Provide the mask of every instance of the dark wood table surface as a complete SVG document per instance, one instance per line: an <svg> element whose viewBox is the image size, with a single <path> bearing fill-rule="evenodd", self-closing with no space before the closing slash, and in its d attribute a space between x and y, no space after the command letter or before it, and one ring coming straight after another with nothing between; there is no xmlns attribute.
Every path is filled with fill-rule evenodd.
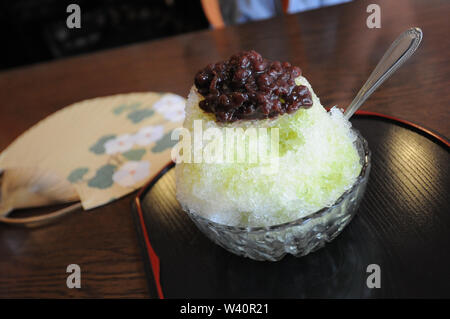
<svg viewBox="0 0 450 319"><path fill-rule="evenodd" d="M345 107L352 99L393 40L402 32L412 26L420 26L425 34L422 45L413 57L366 102L362 109L384 113L417 123L448 138L450 134L448 105L450 94L450 40L448 36L450 1L427 0L407 1L372 1L361 1L219 30L198 32L67 59L25 67L0 73L0 151L5 148L26 129L48 115L69 104L85 99L120 93L142 91L167 91L186 96L193 81L195 72L208 63L225 58L240 49L254 49L268 58L289 61L301 68L325 106L339 105ZM148 297L143 263L131 214L130 205L135 193L109 205L87 212L75 212L51 225L30 229L0 225L0 297ZM66 266L73 263L81 266L82 289L68 289L66 285ZM381 29L366 28L367 6L370 2L381 5Z"/></svg>

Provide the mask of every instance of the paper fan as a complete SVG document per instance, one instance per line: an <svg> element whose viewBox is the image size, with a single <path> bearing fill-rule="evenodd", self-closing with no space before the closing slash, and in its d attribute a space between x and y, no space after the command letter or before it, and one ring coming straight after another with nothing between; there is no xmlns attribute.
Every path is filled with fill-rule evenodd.
<svg viewBox="0 0 450 319"><path fill-rule="evenodd" d="M1 181L0 216L3 221L9 221L4 217L15 209L79 201L85 210L100 206L126 195L138 188L151 178L170 161L170 151L176 141L171 139L171 133L176 127L180 127L184 118L185 100L180 96L169 93L130 93L92 99L73 104L49 116L25 132L0 154L0 171L4 171Z"/></svg>

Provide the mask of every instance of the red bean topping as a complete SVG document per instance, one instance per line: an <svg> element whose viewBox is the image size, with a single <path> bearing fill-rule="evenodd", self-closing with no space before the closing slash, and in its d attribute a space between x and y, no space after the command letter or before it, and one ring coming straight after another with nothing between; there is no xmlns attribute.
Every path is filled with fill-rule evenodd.
<svg viewBox="0 0 450 319"><path fill-rule="evenodd" d="M214 64L210 64L196 74L195 83L198 92L206 98L199 103L200 108L206 112L215 114L217 122L233 122L237 120L247 120L272 118L287 113L292 113L301 108L308 108L312 106L312 97L308 87L301 85L296 87L295 78L301 75L301 69L286 62L272 61L265 59L258 53L252 50L238 53L232 56L227 60Z"/></svg>

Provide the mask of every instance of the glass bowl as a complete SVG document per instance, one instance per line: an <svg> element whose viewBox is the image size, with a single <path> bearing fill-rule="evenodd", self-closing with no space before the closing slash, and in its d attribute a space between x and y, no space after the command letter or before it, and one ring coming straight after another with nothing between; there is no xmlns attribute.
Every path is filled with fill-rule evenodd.
<svg viewBox="0 0 450 319"><path fill-rule="evenodd" d="M359 206L367 185L371 166L371 155L367 142L356 129L352 130L357 136L355 143L359 156L362 168L360 173L352 187L340 196L332 206L324 208L309 215L290 222L266 227L253 227L231 226L217 223L203 217L191 211L186 211L190 218L203 233L214 242L229 251L235 254L257 260L279 261L288 253L298 257L306 255L320 248L337 237L354 216Z"/></svg>

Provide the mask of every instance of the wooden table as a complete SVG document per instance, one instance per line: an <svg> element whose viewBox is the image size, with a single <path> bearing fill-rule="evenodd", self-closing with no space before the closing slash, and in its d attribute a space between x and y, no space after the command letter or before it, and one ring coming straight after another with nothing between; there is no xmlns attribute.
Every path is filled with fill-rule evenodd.
<svg viewBox="0 0 450 319"><path fill-rule="evenodd" d="M196 71L208 63L222 59L241 49L254 49L269 58L288 61L301 67L325 106L339 105L346 107L395 37L412 25L423 28L424 39L421 47L413 57L367 101L363 108L399 117L417 123L446 137L450 136L448 104L450 96L449 84L450 68L450 41L448 37L450 2L442 0L386 1L361 1L214 31L204 31L53 62L40 64L0 73L0 151L26 129L46 116L67 105L80 100L118 93L141 91L168 91L186 96ZM112 204L91 211L74 213L54 224L39 228L29 229L0 225L0 297L148 297L143 264L130 210L133 194ZM374 2L381 5L382 29L367 29L366 24L366 6ZM66 285L66 266L73 263L80 265L82 274L82 289L68 289Z"/></svg>

